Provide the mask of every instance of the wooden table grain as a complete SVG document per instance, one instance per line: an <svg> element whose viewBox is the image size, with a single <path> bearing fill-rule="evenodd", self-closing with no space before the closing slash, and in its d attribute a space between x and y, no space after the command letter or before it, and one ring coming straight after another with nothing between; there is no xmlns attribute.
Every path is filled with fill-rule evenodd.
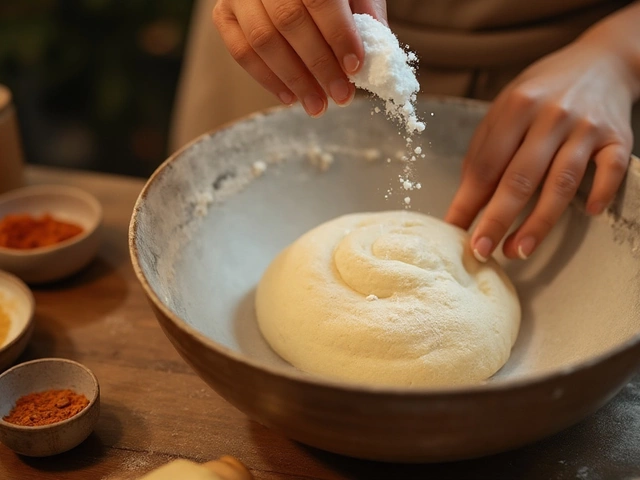
<svg viewBox="0 0 640 480"><path fill-rule="evenodd" d="M229 453L247 464L257 480L285 479L407 479L411 478L468 479L618 479L640 477L640 375L636 377L611 403L579 425L540 443L516 451L478 460L438 465L397 465L355 460L319 451L294 442L253 422L221 398L202 381L178 355L160 329L134 275L129 258L127 239L128 224L134 203L144 182L139 179L53 168L29 167L27 177L29 184L55 183L78 186L92 192L104 205L103 243L98 257L87 269L71 279L50 286L33 289L36 300L35 334L28 348L18 361L54 356L77 360L94 371L101 385L102 414L94 433L75 450L53 457L37 459L19 456L0 444L0 480L93 479L133 479L171 459L180 458L208 461Z"/></svg>

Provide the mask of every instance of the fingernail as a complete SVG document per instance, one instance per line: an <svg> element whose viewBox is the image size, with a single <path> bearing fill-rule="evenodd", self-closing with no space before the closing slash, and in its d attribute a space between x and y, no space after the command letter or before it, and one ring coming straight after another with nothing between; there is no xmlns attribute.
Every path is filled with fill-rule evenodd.
<svg viewBox="0 0 640 480"><path fill-rule="evenodd" d="M520 241L517 249L518 257L523 260L526 260L533 252L535 248L536 244L536 239L531 236L527 236Z"/></svg>
<svg viewBox="0 0 640 480"><path fill-rule="evenodd" d="M294 99L293 95L288 92L284 91L286 92L282 92L278 95L281 102L286 105L290 105L294 103L295 97Z"/></svg>
<svg viewBox="0 0 640 480"><path fill-rule="evenodd" d="M350 95L350 89L349 84L344 78L340 78L333 81L329 84L329 90L332 97L336 103L341 104L348 100Z"/></svg>
<svg viewBox="0 0 640 480"><path fill-rule="evenodd" d="M344 68L347 73L355 73L360 65L360 62L355 54L346 54L343 60L343 64Z"/></svg>
<svg viewBox="0 0 640 480"><path fill-rule="evenodd" d="M591 204L587 206L587 212L592 215L599 215L604 212L605 207L604 203L600 202L596 202Z"/></svg>
<svg viewBox="0 0 640 480"><path fill-rule="evenodd" d="M346 101L341 104L338 105L341 107L345 107L349 106L352 102L354 100L356 91L355 87L352 87L350 83L349 93L350 92L348 97Z"/></svg>
<svg viewBox="0 0 640 480"><path fill-rule="evenodd" d="M304 106L306 111L313 117L320 116L323 112L325 108L325 103L320 96L315 94L311 94L304 98Z"/></svg>
<svg viewBox="0 0 640 480"><path fill-rule="evenodd" d="M493 247L493 243L491 239L487 237L480 237L474 244L474 248L473 252L476 259L483 263L487 262L490 255Z"/></svg>

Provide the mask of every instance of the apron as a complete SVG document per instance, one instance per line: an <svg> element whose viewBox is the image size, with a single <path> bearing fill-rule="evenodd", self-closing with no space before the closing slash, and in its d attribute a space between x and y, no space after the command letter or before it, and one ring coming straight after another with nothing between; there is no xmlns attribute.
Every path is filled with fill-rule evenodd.
<svg viewBox="0 0 640 480"><path fill-rule="evenodd" d="M494 98L504 86L526 67L543 56L561 48L575 39L590 26L614 11L632 2L628 0L540 0L525 2L514 0L388 0L389 24L401 42L408 45L419 57L418 75L421 85L421 93L458 96L487 100ZM203 133L258 110L280 104L277 100L254 81L229 55L211 20L211 13L216 0L198 0L195 4L174 109L169 142L170 151L174 151Z"/></svg>

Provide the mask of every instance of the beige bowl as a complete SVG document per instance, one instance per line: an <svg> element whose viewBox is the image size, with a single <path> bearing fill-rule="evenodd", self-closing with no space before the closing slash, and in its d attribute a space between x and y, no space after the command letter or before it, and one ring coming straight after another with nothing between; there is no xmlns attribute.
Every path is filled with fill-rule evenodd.
<svg viewBox="0 0 640 480"><path fill-rule="evenodd" d="M56 358L46 358L23 363L8 370L0 376L0 442L16 452L24 455L38 457L54 455L72 449L86 439L93 430L98 420L100 411L100 394L98 381L92 372L86 367L74 361ZM2 420L11 410L19 398L30 393L44 391L51 389L70 389L87 397L89 404L78 414L66 420L49 425L30 427L16 425Z"/></svg>
<svg viewBox="0 0 640 480"><path fill-rule="evenodd" d="M0 247L0 268L15 274L29 284L38 284L50 282L70 276L85 267L95 256L99 247L99 229L102 219L102 208L98 200L87 192L77 188L58 185L40 185L21 188L0 195L0 219L10 213L25 213L37 216L48 213L60 220L74 223L82 227L84 231L75 237L51 246L27 250L21 250Z"/></svg>
<svg viewBox="0 0 640 480"><path fill-rule="evenodd" d="M9 328L4 339L0 338L0 373L14 362L26 347L32 335L34 328L33 316L35 308L35 301L31 291L22 281L13 275L0 270L0 327L8 318Z"/></svg>
<svg viewBox="0 0 640 480"><path fill-rule="evenodd" d="M269 111L204 136L171 157L150 177L135 206L129 232L132 262L161 326L178 351L203 379L232 404L257 421L303 443L334 452L367 459L415 462L465 459L513 449L552 434L581 420L615 395L640 365L639 277L640 257L637 251L640 211L640 166L636 159L612 213L593 219L582 214L582 196L571 206L540 250L526 262L496 258L508 272L520 294L523 310L522 328L508 363L489 382L465 388L394 388L342 382L301 372L284 361L269 348L257 329L252 292L268 265L279 251L313 226L345 213L401 208L405 194L397 194L403 163L392 159L404 151L404 139L382 115L371 115L372 104L364 98L345 109L332 108L321 119L309 119L299 107ZM461 162L473 130L486 111L487 104L453 99L425 99L418 107L428 121L426 132L413 145L422 145L427 157L415 162L416 177L423 189L411 192L411 208L438 216L444 215L459 182ZM334 162L324 174L308 161L317 147L334 155ZM267 162L267 170L256 178L251 171L255 161ZM397 190L390 200L384 197L390 186Z"/></svg>

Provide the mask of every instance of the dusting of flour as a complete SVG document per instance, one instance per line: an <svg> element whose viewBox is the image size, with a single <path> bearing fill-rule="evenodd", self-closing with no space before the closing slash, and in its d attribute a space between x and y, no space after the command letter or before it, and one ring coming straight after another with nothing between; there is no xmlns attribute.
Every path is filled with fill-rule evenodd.
<svg viewBox="0 0 640 480"><path fill-rule="evenodd" d="M420 183L414 181L412 163L416 161L416 154L424 158L421 146L411 148L413 134L423 132L426 124L419 120L416 111L416 101L420 86L416 76L417 57L413 52L403 49L397 38L390 29L368 14L353 14L356 27L362 39L365 51L363 65L360 71L348 77L356 86L372 93L385 102L385 110L388 117L400 123L407 135L406 139L407 153L401 156L405 164L400 182L401 189L409 191ZM410 197L404 197L405 208L409 208L411 201ZM393 193L391 187L385 196L386 199ZM379 108L375 107L372 114L381 112Z"/></svg>

